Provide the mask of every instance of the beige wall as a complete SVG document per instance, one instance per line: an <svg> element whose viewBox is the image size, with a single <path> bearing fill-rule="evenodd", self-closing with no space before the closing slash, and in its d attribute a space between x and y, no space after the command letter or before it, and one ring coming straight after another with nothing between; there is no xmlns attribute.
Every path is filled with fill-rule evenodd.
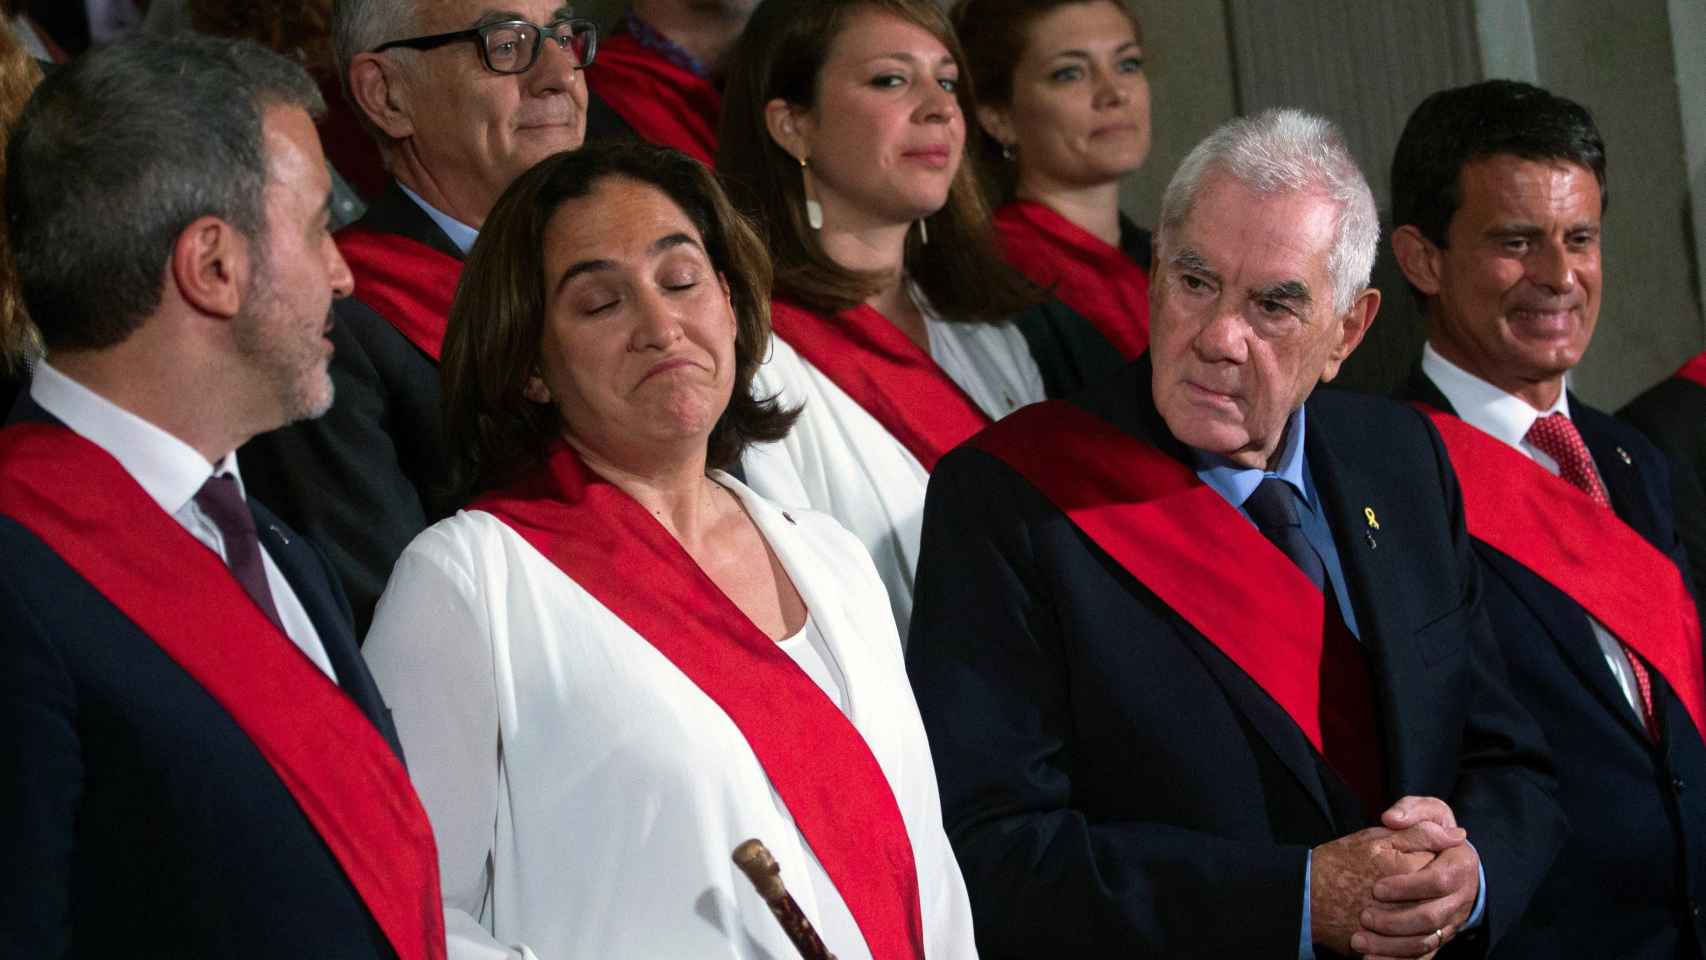
<svg viewBox="0 0 1706 960"><path fill-rule="evenodd" d="M1599 333L1573 384L1589 402L1614 407L1669 372L1706 344L1706 314L1700 302L1706 254L1699 239L1706 216L1706 7L1689 0L1379 0L1133 0L1145 23L1155 143L1148 163L1124 183L1121 202L1140 224L1152 225L1166 181L1189 148L1217 124L1238 112L1285 104L1319 111L1342 123L1383 208L1387 206L1386 173L1398 133L1416 101L1433 89L1490 75L1532 80L1593 109L1608 143L1612 202L1605 226L1606 281ZM1402 376L1420 347L1419 316L1397 276L1385 261L1376 269L1387 299L1369 340L1346 367L1345 382L1365 389L1386 390ZM584 14L607 19L622 9L622 0L591 0L576 5Z"/></svg>

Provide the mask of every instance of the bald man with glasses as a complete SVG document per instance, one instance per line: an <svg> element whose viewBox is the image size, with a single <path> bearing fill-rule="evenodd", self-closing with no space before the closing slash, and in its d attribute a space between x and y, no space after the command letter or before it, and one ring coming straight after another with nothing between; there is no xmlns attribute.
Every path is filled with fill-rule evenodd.
<svg viewBox="0 0 1706 960"><path fill-rule="evenodd" d="M418 531L456 508L437 494L445 456L440 428L438 358L449 308L464 259L493 204L512 180L546 156L581 146L587 122L588 96L584 73L597 51L597 26L554 0L516 0L498 9L480 0L339 0L334 9L334 47L346 91L378 144L394 182L361 220L338 234L338 243L356 278L356 294L339 303L332 332L334 404L327 417L258 437L243 450L244 462L257 464L253 487L293 525L323 546L350 596L359 629L364 633L395 558Z"/></svg>

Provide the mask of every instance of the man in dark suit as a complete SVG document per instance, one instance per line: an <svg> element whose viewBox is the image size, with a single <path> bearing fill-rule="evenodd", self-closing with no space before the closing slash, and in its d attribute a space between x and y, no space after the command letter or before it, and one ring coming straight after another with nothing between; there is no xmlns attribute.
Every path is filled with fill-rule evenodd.
<svg viewBox="0 0 1706 960"><path fill-rule="evenodd" d="M1383 400L1316 391L1361 340L1380 299L1366 284L1379 232L1371 193L1332 124L1294 111L1275 111L1225 124L1188 155L1166 192L1157 239L1150 356L1072 402L1023 410L940 461L929 490L908 663L937 764L945 816L968 885L985 957L1430 955L1447 942L1470 953L1498 943L1521 912L1562 832L1540 733L1506 691L1491 649L1457 489L1435 435L1421 415Z"/></svg>
<svg viewBox="0 0 1706 960"><path fill-rule="evenodd" d="M392 3L381 0L337 0L333 28L339 71L396 180L338 240L356 278L357 294L338 303L331 373L340 401L327 416L258 437L243 453L247 461L269 468L255 492L325 550L352 600L359 635L364 633L397 556L416 534L460 505L446 501L441 486L447 461L441 430L438 364L445 323L462 263L490 209L511 181L542 158L581 145L588 106L583 68L595 52L596 33L589 21L571 20L558 0L527 0L507 6L524 20L495 19L478 0ZM405 23L388 16L400 6L414 13Z"/></svg>
<svg viewBox="0 0 1706 960"><path fill-rule="evenodd" d="M1645 391L1617 412L1619 417L1641 430L1671 461L1676 520L1692 572L1697 603L1706 597L1706 352L1691 358L1672 376Z"/></svg>
<svg viewBox="0 0 1706 960"><path fill-rule="evenodd" d="M1706 752L1699 727L1706 709L1699 627L1673 514L1668 465L1639 432L1588 406L1566 389L1566 374L1584 355L1598 319L1601 285L1601 217L1605 201L1605 146L1586 108L1527 84L1491 81L1432 94L1410 116L1393 160L1393 250L1409 282L1426 306L1427 343L1407 395L1435 409L1463 489L1468 528L1483 566L1487 607L1517 695L1541 724L1558 759L1559 799L1572 826L1567 844L1501 956L1703 957L1706 875Z"/></svg>
<svg viewBox="0 0 1706 960"><path fill-rule="evenodd" d="M299 67L252 44L208 39L122 42L87 54L42 84L8 145L7 209L22 292L47 351L0 442L0 727L0 816L12 832L0 880L0 955L21 956L436 958L445 950L431 829L408 781L393 725L357 649L344 597L319 554L245 493L234 450L254 433L324 412L332 400L326 331L332 299L350 293L352 278L327 229L330 180L310 115L322 109L317 87Z"/></svg>

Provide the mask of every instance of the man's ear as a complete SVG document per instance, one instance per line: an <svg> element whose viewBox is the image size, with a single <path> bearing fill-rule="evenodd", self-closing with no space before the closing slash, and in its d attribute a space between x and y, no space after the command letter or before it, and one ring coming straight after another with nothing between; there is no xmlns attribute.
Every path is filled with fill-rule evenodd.
<svg viewBox="0 0 1706 960"><path fill-rule="evenodd" d="M772 139L786 152L797 160L809 160L812 154L808 135L811 122L803 115L804 111L782 98L774 98L765 105L766 127Z"/></svg>
<svg viewBox="0 0 1706 960"><path fill-rule="evenodd" d="M1343 318L1337 340L1329 354L1327 362L1320 376L1321 383L1329 382L1336 377L1343 363L1362 341L1372 325L1381 301L1381 292L1371 286L1359 294Z"/></svg>
<svg viewBox="0 0 1706 960"><path fill-rule="evenodd" d="M1010 113L1007 108L991 104L982 104L977 107L977 120L982 130L993 139L1004 146L1016 145L1016 137L1013 132Z"/></svg>
<svg viewBox="0 0 1706 960"><path fill-rule="evenodd" d="M181 298L199 312L221 319L230 319L239 313L252 267L248 240L229 222L215 216L204 216L194 221L179 234L171 252L168 270Z"/></svg>
<svg viewBox="0 0 1706 960"><path fill-rule="evenodd" d="M1426 296L1436 296L1441 288L1441 280L1443 251L1413 225L1403 225L1394 230L1391 240L1394 257L1409 283Z"/></svg>
<svg viewBox="0 0 1706 960"><path fill-rule="evenodd" d="M397 63L380 54L363 53L356 56L349 68L350 94L371 123L394 139L403 139L414 133L409 90Z"/></svg>

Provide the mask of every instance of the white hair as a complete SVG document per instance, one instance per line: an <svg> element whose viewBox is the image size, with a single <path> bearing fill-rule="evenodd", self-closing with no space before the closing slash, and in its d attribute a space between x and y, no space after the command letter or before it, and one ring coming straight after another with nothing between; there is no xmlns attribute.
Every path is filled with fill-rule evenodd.
<svg viewBox="0 0 1706 960"><path fill-rule="evenodd" d="M335 0L331 28L334 52L341 85L348 96L349 69L355 57L391 40L406 38L414 34L419 23L418 0Z"/></svg>
<svg viewBox="0 0 1706 960"><path fill-rule="evenodd" d="M1339 205L1334 240L1328 261L1335 314L1345 314L1358 294L1368 287L1379 240L1379 219L1372 193L1336 125L1324 118L1294 109L1270 109L1250 117L1234 118L1219 127L1193 149L1179 167L1163 194L1159 230L1160 247L1170 250L1172 237L1192 210L1209 174L1222 174L1261 194L1305 192L1319 193Z"/></svg>

